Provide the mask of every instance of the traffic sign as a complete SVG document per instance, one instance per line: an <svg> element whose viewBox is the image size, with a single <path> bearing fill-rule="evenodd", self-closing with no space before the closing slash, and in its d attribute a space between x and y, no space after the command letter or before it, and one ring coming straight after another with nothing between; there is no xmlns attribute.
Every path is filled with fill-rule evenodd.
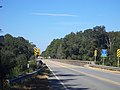
<svg viewBox="0 0 120 90"><path fill-rule="evenodd" d="M117 57L120 57L120 49L118 49L117 52Z"/></svg>
<svg viewBox="0 0 120 90"><path fill-rule="evenodd" d="M40 48L39 50L36 46L34 49L34 54L35 56L39 56L40 54Z"/></svg>
<svg viewBox="0 0 120 90"><path fill-rule="evenodd" d="M35 47L34 50L34 55L37 56L37 47Z"/></svg>
<svg viewBox="0 0 120 90"><path fill-rule="evenodd" d="M40 49L37 50L37 55L41 56L40 55Z"/></svg>
<svg viewBox="0 0 120 90"><path fill-rule="evenodd" d="M34 54L36 54L37 48L35 46L34 50Z"/></svg>
<svg viewBox="0 0 120 90"><path fill-rule="evenodd" d="M94 51L94 55L96 58L97 54L97 50Z"/></svg>
<svg viewBox="0 0 120 90"><path fill-rule="evenodd" d="M102 49L101 53L101 57L107 57L107 50L106 49Z"/></svg>
<svg viewBox="0 0 120 90"><path fill-rule="evenodd" d="M95 59L94 57L94 61L96 64L97 54L97 50L94 50L94 55Z"/></svg>

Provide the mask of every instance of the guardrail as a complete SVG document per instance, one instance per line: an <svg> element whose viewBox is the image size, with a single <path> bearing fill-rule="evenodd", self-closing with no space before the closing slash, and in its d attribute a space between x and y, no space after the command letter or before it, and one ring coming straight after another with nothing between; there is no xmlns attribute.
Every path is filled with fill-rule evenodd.
<svg viewBox="0 0 120 90"><path fill-rule="evenodd" d="M42 71L45 66L44 63L41 68L36 70L35 72L34 70L34 72L21 75L20 75L17 77L12 79L8 79L7 81L9 85L10 84L16 83L31 77L33 75L37 74L37 73Z"/></svg>
<svg viewBox="0 0 120 90"><path fill-rule="evenodd" d="M91 67L103 69L115 71L120 71L120 68L118 67L107 66L99 65L94 65L90 64L89 66Z"/></svg>

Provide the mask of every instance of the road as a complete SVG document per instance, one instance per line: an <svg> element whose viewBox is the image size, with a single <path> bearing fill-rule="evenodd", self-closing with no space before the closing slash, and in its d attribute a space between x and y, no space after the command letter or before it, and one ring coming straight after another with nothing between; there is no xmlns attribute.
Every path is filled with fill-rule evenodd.
<svg viewBox="0 0 120 90"><path fill-rule="evenodd" d="M50 60L46 60L48 59L42 61L48 66L52 73L49 78L49 81L52 86L54 90L120 90L120 74L111 73L111 72L100 71L92 69L79 66L71 65L67 64L54 61Z"/></svg>

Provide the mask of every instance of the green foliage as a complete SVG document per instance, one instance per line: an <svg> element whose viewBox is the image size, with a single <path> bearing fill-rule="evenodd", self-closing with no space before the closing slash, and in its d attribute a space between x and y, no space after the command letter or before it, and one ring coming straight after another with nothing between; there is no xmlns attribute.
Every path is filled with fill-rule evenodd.
<svg viewBox="0 0 120 90"><path fill-rule="evenodd" d="M16 65L17 63L17 67L20 67L18 68L22 71L21 72L25 70L26 68L27 62L28 64L27 58L25 54L21 54L16 57L16 63L17 61Z"/></svg>
<svg viewBox="0 0 120 90"><path fill-rule="evenodd" d="M32 60L28 63L30 64L30 68L33 72L36 68L37 70L37 61L36 60Z"/></svg>
<svg viewBox="0 0 120 90"><path fill-rule="evenodd" d="M15 59L15 54L14 56L13 52L7 51L1 51L1 59L0 70L1 68L0 73L0 77L2 78L6 78L6 75L8 75L13 67L15 67L16 62Z"/></svg>
<svg viewBox="0 0 120 90"><path fill-rule="evenodd" d="M71 32L71 33L67 35L63 38L59 39L54 39L51 43L47 48L46 51L45 51L41 54L46 57L50 56L51 58L66 59L71 59L86 60L93 61L94 59L94 51L96 48L98 52L97 59L97 63L101 63L101 50L103 49L107 49L108 54L108 58L106 58L105 64L108 65L115 66L116 64L117 59L116 55L116 51L119 47L120 49L120 32L106 32L105 27L106 26L97 26L92 29L83 30L85 31L83 33L82 31L75 33Z"/></svg>
<svg viewBox="0 0 120 90"><path fill-rule="evenodd" d="M4 37L4 46L1 50L1 54L0 55L1 55L0 59L1 57L0 70L1 68L0 73L0 78L4 79L6 78L10 78L14 76L16 76L20 74L26 73L27 68L27 64L28 62L31 58L32 55L33 57L33 48L35 45L31 43L27 40L22 37L13 37L12 35L8 34L7 33Z"/></svg>

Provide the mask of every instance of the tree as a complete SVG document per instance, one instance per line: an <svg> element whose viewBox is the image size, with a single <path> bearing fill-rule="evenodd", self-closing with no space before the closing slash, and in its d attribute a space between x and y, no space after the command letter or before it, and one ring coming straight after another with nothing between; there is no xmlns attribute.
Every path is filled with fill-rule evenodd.
<svg viewBox="0 0 120 90"><path fill-rule="evenodd" d="M27 69L27 64L30 59L33 55L33 49L35 45L31 43L27 40L22 37L13 37L12 35L8 34L7 33L4 37L4 47L1 49L0 60L1 58L0 62L1 60L0 69L1 69L0 72L0 77L1 81L2 81L7 78L12 78L13 76L17 76L17 75L25 73ZM1 83L2 85L2 82Z"/></svg>
<svg viewBox="0 0 120 90"><path fill-rule="evenodd" d="M0 54L1 63L0 66L0 75L1 85L3 88L3 80L7 78L7 76L10 72L13 67L15 67L15 62L16 64L15 59L15 54L14 56L13 52L8 51L4 51L2 50Z"/></svg>
<svg viewBox="0 0 120 90"><path fill-rule="evenodd" d="M85 60L90 60L90 61L94 59L94 51L96 48L98 52L97 57L97 62L100 63L101 61L101 50L103 49L107 49L108 54L108 58L106 58L106 60L105 64L107 65L116 66L117 57L116 56L116 51L119 47L120 49L120 32L106 32L105 26L95 26L97 27L93 27L93 29L90 29L84 30L84 32L81 31L76 33L72 32L64 37L65 38L59 39L54 39L44 52L44 55L49 56L51 56L53 58L72 59Z"/></svg>

